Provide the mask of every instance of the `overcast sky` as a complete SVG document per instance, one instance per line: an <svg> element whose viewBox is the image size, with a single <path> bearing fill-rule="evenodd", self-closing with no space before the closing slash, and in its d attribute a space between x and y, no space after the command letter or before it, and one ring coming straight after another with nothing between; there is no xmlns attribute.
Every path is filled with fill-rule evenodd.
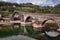
<svg viewBox="0 0 60 40"><path fill-rule="evenodd" d="M60 4L60 0L0 0L0 1L11 2L15 2L19 4L20 3L31 3L37 5L45 6L50 5L48 6L53 6L57 4Z"/></svg>

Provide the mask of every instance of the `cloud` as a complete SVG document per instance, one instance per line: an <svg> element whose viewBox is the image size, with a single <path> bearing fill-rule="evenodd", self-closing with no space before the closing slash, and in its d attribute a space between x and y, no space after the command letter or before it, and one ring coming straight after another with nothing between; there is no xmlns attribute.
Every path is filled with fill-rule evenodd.
<svg viewBox="0 0 60 40"><path fill-rule="evenodd" d="M20 2L20 0L15 1L19 4Z"/></svg>
<svg viewBox="0 0 60 40"><path fill-rule="evenodd" d="M4 1L11 2L15 2L19 4L20 3L28 3L26 2L31 3L37 5L48 6L46 5L53 6L57 4L60 4L60 0L1 0Z"/></svg>
<svg viewBox="0 0 60 40"><path fill-rule="evenodd" d="M7 2L10 2L17 3L17 0L7 0Z"/></svg>
<svg viewBox="0 0 60 40"><path fill-rule="evenodd" d="M56 4L56 0L17 0L17 3L27 3L27 2L37 5L48 6L46 5L53 6ZM55 2L55 3L54 4L54 2Z"/></svg>
<svg viewBox="0 0 60 40"><path fill-rule="evenodd" d="M51 1L45 0L35 0L31 1L32 4L39 5L45 5L43 6L47 5L54 6L54 3L50 0Z"/></svg>
<svg viewBox="0 0 60 40"><path fill-rule="evenodd" d="M6 2L8 0L2 0Z"/></svg>
<svg viewBox="0 0 60 40"><path fill-rule="evenodd" d="M37 5L48 6L53 6L57 4L60 4L60 0L31 0L31 3Z"/></svg>
<svg viewBox="0 0 60 40"><path fill-rule="evenodd" d="M41 4L46 2L43 0L17 0L17 3L27 3L28 2L34 4L38 4L36 5Z"/></svg>
<svg viewBox="0 0 60 40"><path fill-rule="evenodd" d="M46 2L46 0L45 1L43 0L35 0L31 1L32 3L38 5Z"/></svg>

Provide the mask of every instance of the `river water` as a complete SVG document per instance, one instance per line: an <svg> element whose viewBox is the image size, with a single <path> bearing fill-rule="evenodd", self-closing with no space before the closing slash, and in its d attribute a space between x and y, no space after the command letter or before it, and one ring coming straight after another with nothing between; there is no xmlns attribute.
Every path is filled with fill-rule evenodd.
<svg viewBox="0 0 60 40"><path fill-rule="evenodd" d="M0 40L35 40L37 39L33 39L33 38L21 35L16 35L18 36L13 36L2 38L0 38Z"/></svg>

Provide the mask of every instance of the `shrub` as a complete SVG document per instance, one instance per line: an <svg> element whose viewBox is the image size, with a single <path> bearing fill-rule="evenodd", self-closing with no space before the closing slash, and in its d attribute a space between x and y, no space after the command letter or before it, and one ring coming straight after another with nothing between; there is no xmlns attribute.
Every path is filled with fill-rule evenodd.
<svg viewBox="0 0 60 40"><path fill-rule="evenodd" d="M21 10L27 12L35 12L35 9L34 8L26 7L21 7Z"/></svg>
<svg viewBox="0 0 60 40"><path fill-rule="evenodd" d="M57 23L45 23L44 25L47 30L53 29L57 30L55 29L59 28Z"/></svg>
<svg viewBox="0 0 60 40"><path fill-rule="evenodd" d="M27 30L28 34L33 34L34 30L33 32L33 26L25 26L26 30Z"/></svg>
<svg viewBox="0 0 60 40"><path fill-rule="evenodd" d="M8 36L13 35L18 35L20 32L20 28L16 28L4 27L6 28L2 28L0 31L0 37Z"/></svg>
<svg viewBox="0 0 60 40"><path fill-rule="evenodd" d="M0 12L4 18L5 17L7 16L11 13L10 12L6 11L0 11Z"/></svg>

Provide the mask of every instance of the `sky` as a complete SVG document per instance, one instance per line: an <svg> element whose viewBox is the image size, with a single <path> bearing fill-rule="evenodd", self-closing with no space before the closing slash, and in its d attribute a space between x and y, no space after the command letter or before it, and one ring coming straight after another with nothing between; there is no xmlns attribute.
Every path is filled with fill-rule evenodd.
<svg viewBox="0 0 60 40"><path fill-rule="evenodd" d="M17 4L24 3L31 3L36 5L45 6L53 6L57 4L60 4L60 0L0 0L1 1L10 2L19 3Z"/></svg>

